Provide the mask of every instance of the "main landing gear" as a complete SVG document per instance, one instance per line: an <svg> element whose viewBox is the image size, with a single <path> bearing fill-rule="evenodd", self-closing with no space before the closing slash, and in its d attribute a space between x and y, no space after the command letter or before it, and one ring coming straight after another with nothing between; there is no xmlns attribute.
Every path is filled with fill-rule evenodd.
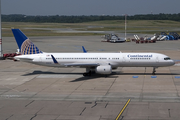
<svg viewBox="0 0 180 120"><path fill-rule="evenodd" d="M155 75L156 69L156 67L153 67L153 70L152 75Z"/></svg>
<svg viewBox="0 0 180 120"><path fill-rule="evenodd" d="M91 71L88 72L84 73L83 72L83 76L91 76Z"/></svg>

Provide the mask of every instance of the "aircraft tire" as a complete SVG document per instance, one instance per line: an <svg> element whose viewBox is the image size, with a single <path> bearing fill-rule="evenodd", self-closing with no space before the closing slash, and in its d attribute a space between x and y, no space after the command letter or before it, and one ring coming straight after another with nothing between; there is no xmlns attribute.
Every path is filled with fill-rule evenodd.
<svg viewBox="0 0 180 120"><path fill-rule="evenodd" d="M87 75L87 73L83 73L83 76L86 77Z"/></svg>
<svg viewBox="0 0 180 120"><path fill-rule="evenodd" d="M87 73L83 73L84 78L86 76L91 76L91 72Z"/></svg>

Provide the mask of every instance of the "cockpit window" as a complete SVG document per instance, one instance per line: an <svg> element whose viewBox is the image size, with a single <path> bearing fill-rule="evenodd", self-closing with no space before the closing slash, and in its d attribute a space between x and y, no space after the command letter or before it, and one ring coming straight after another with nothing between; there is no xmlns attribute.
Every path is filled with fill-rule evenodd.
<svg viewBox="0 0 180 120"><path fill-rule="evenodd" d="M165 57L164 60L172 60L168 57Z"/></svg>

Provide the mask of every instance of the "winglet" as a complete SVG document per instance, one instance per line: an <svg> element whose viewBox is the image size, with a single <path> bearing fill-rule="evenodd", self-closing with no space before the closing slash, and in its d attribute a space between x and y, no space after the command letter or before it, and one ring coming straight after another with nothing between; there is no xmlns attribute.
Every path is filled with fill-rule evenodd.
<svg viewBox="0 0 180 120"><path fill-rule="evenodd" d="M87 53L86 48L85 50L84 46L82 46L83 52L86 53Z"/></svg>
<svg viewBox="0 0 180 120"><path fill-rule="evenodd" d="M54 63L57 64L58 64L57 60L55 59L53 55L51 55L52 58Z"/></svg>

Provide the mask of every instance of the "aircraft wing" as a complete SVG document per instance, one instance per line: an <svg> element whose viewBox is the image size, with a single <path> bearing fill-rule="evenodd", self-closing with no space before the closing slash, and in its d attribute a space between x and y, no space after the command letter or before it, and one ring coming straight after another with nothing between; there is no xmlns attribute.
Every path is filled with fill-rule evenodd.
<svg viewBox="0 0 180 120"><path fill-rule="evenodd" d="M63 64L66 66L75 66L88 67L92 67L99 66L99 64L97 63L71 63L69 64Z"/></svg>
<svg viewBox="0 0 180 120"><path fill-rule="evenodd" d="M74 66L87 67L94 67L99 66L99 63L66 63L64 64L60 64L66 66L68 67L69 66ZM54 64L59 64L57 60L55 59L53 55L51 55L51 56L53 60Z"/></svg>

